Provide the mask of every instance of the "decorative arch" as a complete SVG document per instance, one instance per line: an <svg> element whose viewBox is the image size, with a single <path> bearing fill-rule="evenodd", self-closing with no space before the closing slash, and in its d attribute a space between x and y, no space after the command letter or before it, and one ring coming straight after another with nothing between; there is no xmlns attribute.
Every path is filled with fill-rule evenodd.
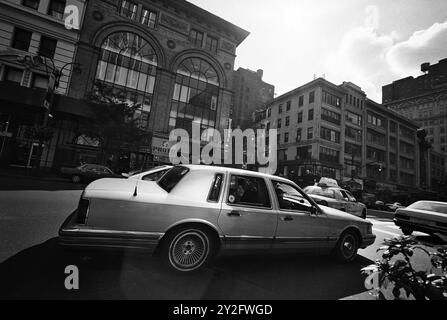
<svg viewBox="0 0 447 320"><path fill-rule="evenodd" d="M158 39L145 29L137 25L124 22L115 22L106 24L99 28L89 43L93 46L92 47L100 49L105 39L111 34L119 32L126 32L133 33L137 35L149 43L153 48L157 56L158 62L158 66L162 68L166 68L166 56L164 52L163 48Z"/></svg>
<svg viewBox="0 0 447 320"><path fill-rule="evenodd" d="M130 104L137 104L140 108L135 116L139 118L139 125L141 129L148 129L149 116L152 106L152 102L157 74L157 68L159 64L159 59L155 49L152 44L139 34L134 32L121 30L109 33L102 40L96 70L94 91L100 96L105 96L118 99L126 102Z"/></svg>
<svg viewBox="0 0 447 320"><path fill-rule="evenodd" d="M205 61L214 68L217 74L219 81L221 87L226 89L228 84L226 74L223 67L221 65L215 58L206 52L201 50L193 49L189 49L191 50L186 50L179 53L173 57L169 63L168 69L174 73L176 73L181 63L185 60L192 58L197 58L201 59Z"/></svg>
<svg viewBox="0 0 447 320"><path fill-rule="evenodd" d="M176 74L173 93L171 100L171 104L169 122L169 129L180 128L184 129L191 133L193 124L199 125L202 131L216 128L217 124L219 99L221 99L222 81L225 81L215 64L199 55L185 54L178 57L172 65L172 71ZM206 139L212 138L209 135ZM207 131L210 135L212 131Z"/></svg>

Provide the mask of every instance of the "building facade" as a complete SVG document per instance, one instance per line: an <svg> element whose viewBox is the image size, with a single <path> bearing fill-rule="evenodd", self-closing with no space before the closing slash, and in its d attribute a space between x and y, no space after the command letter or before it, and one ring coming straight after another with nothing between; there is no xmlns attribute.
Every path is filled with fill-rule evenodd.
<svg viewBox="0 0 447 320"><path fill-rule="evenodd" d="M60 72L55 90L56 95L53 99L63 104L70 104L66 97L70 81L74 68L73 64L76 53L85 6L85 0L0 0L0 164L4 166L31 167L38 165L46 166L54 155L54 145L58 134L53 134L50 139L45 141L45 145L40 144L36 135L36 129L43 124L47 108L44 104L50 76L55 70ZM76 17L67 29L65 20L71 12L65 13L66 6L73 6L77 9L75 13Z"/></svg>
<svg viewBox="0 0 447 320"><path fill-rule="evenodd" d="M417 124L395 113L368 99L362 89L349 81L337 86L321 77L273 100L268 106L264 123L265 127L278 129L276 138L278 142L278 169L280 173L296 181L303 186L310 184L322 176L337 179L340 183L349 182L356 184L357 188L374 192L383 190L399 192L417 188L419 178L417 150Z"/></svg>
<svg viewBox="0 0 447 320"><path fill-rule="evenodd" d="M238 70L234 72L233 80L234 100L232 114L233 121L232 126L234 128L240 128L244 130L248 128L253 128L254 123L256 123L255 114L261 110L265 110L267 101L268 102L274 99L274 86L263 81L263 70L259 69L256 72L248 69L238 68Z"/></svg>
<svg viewBox="0 0 447 320"><path fill-rule="evenodd" d="M439 181L446 179L446 165L442 166L442 161L438 161L442 154L447 157L447 59L443 59L436 64L432 65L425 63L421 65L421 70L424 74L416 78L409 77L395 81L393 83L383 86L382 90L383 96L383 105L388 108L416 122L426 133L425 139L430 143L430 148L421 153L421 161L427 161L421 177L422 179L423 187L435 190L438 189Z"/></svg>
<svg viewBox="0 0 447 320"><path fill-rule="evenodd" d="M108 88L113 95L121 99L142 105L140 111L141 127L151 135L146 145L138 152L130 155L138 167L143 162L149 161L153 164L169 163L167 142L171 129L185 129L190 135L193 124L198 125L201 131L212 128L221 131L229 127L230 111L233 98L232 79L237 46L248 36L248 32L186 1L157 0L153 1L95 0L88 3L76 61L84 66L85 72L75 75L68 95L81 100L95 90L95 86L99 83Z"/></svg>

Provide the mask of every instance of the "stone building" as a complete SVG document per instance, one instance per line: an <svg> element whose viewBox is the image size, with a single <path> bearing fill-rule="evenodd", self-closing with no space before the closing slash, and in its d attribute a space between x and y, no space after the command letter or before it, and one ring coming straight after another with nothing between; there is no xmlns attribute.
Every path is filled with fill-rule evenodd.
<svg viewBox="0 0 447 320"><path fill-rule="evenodd" d="M141 104L139 114L141 126L149 133L150 138L140 150L129 155L133 164L140 166L144 163L150 165L169 162L167 140L172 129L182 128L191 133L192 123L198 124L202 131L209 128L221 130L228 128L231 105L233 97L232 78L237 46L248 36L248 32L186 1L160 0L149 1L133 0L93 0L88 3L76 60L83 66L83 72L73 76L69 92L70 97L82 99L95 90L95 85L99 82L108 87L115 96L123 100ZM74 122L72 132L82 132L81 128Z"/></svg>
<svg viewBox="0 0 447 320"><path fill-rule="evenodd" d="M421 64L421 70L424 74L418 77L409 77L397 80L390 84L383 86L382 91L384 106L396 112L417 123L426 133L425 139L431 144L430 149L426 149L421 153L422 161L427 160L426 164L421 173L421 183L424 188L432 189L432 183L437 184L442 180L446 180L446 169L445 161L438 161L438 157L447 157L447 59L443 59L436 64L431 65L428 63Z"/></svg>
<svg viewBox="0 0 447 320"><path fill-rule="evenodd" d="M385 109L379 104L367 98L361 88L350 82L345 82L340 85L336 85L322 78L318 78L273 100L268 106L263 124L267 128L278 129L276 138L278 142L278 172L296 181L303 186L310 184L322 177L328 177L336 179L341 183L353 182L358 188L372 192L387 191L396 193L417 190L419 175L419 159L417 155L417 125L410 120L390 110Z"/></svg>

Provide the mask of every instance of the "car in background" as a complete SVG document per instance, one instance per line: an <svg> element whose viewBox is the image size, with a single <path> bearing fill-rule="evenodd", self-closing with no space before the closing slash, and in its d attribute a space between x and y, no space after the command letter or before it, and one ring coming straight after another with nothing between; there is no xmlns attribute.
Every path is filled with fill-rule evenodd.
<svg viewBox="0 0 447 320"><path fill-rule="evenodd" d="M378 200L376 200L372 208L377 210L384 211L388 211L388 208L384 201Z"/></svg>
<svg viewBox="0 0 447 320"><path fill-rule="evenodd" d="M134 179L100 179L88 185L82 193L77 210L66 219L59 231L59 243L66 246L126 247L147 249L160 255L170 269L186 272L197 270L210 262L220 252L236 251L253 252L297 252L333 254L336 259L342 262L349 262L355 259L359 248L365 248L374 243L376 237L372 232L372 223L332 208L319 206L293 182L284 178L257 172L232 168L200 165L180 165L172 168L157 181L149 181Z"/></svg>
<svg viewBox="0 0 447 320"><path fill-rule="evenodd" d="M337 209L360 217L365 219L367 215L367 209L365 204L358 202L356 198L348 191L339 187L332 186L328 186L323 183L319 183L313 186L309 186L304 189L304 192L310 196L313 200L319 204Z"/></svg>
<svg viewBox="0 0 447 320"><path fill-rule="evenodd" d="M62 167L59 172L59 176L70 179L74 183L86 183L91 182L98 179L105 178L121 178L123 177L115 173L107 167L102 165L92 164L83 164L74 168L66 167Z"/></svg>
<svg viewBox="0 0 447 320"><path fill-rule="evenodd" d="M384 206L386 206L388 211L390 211L394 212L398 209L400 208L404 208L406 207L402 205L402 204L398 202L393 202L395 203L389 203Z"/></svg>
<svg viewBox="0 0 447 320"><path fill-rule="evenodd" d="M394 220L395 225L399 226L404 234L405 235L411 235L414 231L418 231L430 234L440 233L447 235L447 202L427 201L418 201L404 208L398 208L394 215Z"/></svg>
<svg viewBox="0 0 447 320"><path fill-rule="evenodd" d="M122 174L123 176L129 178L127 179L132 179L150 181L156 181L164 175L167 171L173 167L174 166L168 165L161 165L163 166L158 166L148 170L142 171L143 170L138 170L133 172L125 173Z"/></svg>

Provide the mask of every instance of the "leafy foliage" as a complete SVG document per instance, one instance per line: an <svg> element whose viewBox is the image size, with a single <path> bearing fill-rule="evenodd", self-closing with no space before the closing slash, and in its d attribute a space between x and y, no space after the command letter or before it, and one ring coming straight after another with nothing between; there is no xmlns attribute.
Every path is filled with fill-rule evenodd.
<svg viewBox="0 0 447 320"><path fill-rule="evenodd" d="M377 251L382 251L382 259L378 259L375 263L360 270L365 274L378 277L377 295L378 299L385 299L385 291L392 288L392 294L396 300L415 298L417 300L432 300L447 299L447 250L443 249L438 249L437 253L430 253L422 247L418 245L417 241L407 236L397 238L384 240L384 246L380 247ZM421 251L424 255L430 258L431 266L431 270L427 271L416 271L411 262L411 258L417 250Z"/></svg>
<svg viewBox="0 0 447 320"><path fill-rule="evenodd" d="M134 151L146 141L148 137L148 133L139 127L139 112L141 105L127 100L123 97L116 96L111 89L100 82L96 82L94 92L89 95L89 104L94 115L91 120L89 132L85 133L92 137L100 139L103 158L111 155L115 155L123 150Z"/></svg>

